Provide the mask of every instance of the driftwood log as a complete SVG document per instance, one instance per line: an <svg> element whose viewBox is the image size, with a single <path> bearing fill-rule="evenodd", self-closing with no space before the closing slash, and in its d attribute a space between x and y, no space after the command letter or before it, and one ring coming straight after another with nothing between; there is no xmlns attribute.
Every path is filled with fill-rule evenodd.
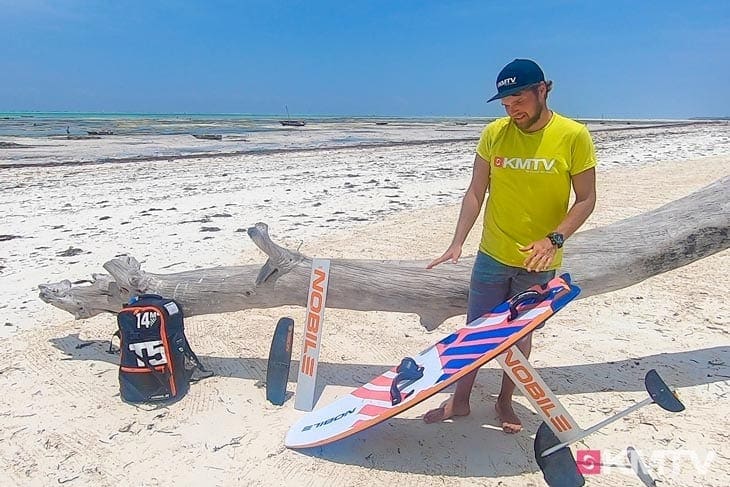
<svg viewBox="0 0 730 487"><path fill-rule="evenodd" d="M311 265L310 257L275 244L270 238L266 224L258 223L248 230L248 235L269 258L262 267L253 265L210 268L170 274L151 274L142 270L138 261L132 257L116 258L103 265L110 275L94 275L90 285L73 285L68 280L39 286L41 300L71 313L79 320L104 312L116 313L131 295L148 291L177 299L184 307L187 316L290 305L305 305ZM602 227L578 233L567 242L562 272L568 272L583 290L581 298L626 287L650 277L682 266L730 247L730 175L696 192L652 211ZM469 276L474 257L465 257L457 264L445 264L430 270L425 269L426 261L392 261L353 259L331 259L327 307L366 311L377 310L418 314L425 328L434 329L447 318L465 313Z"/></svg>

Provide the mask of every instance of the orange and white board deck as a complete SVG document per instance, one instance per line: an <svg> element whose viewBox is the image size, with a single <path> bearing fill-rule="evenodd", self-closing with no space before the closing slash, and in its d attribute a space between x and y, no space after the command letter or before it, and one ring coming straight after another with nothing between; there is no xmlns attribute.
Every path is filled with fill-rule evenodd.
<svg viewBox="0 0 730 487"><path fill-rule="evenodd" d="M571 283L568 274L553 279L544 286L536 286L512 299L497 306L490 312L466 325L414 357L415 362L422 370L422 377L409 382L399 389L402 400L396 404L392 397L391 388L398 373L395 366L368 383L324 407L305 414L291 428L285 437L285 446L293 449L314 447L330 443L352 435L371 427L412 407L442 390L463 376L475 370L504 352L558 311L579 294L580 289ZM525 300L531 296L539 297Z"/></svg>

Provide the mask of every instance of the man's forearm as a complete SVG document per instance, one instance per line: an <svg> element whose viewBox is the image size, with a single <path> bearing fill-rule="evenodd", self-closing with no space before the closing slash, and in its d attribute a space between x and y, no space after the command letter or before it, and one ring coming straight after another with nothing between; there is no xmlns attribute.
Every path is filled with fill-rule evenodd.
<svg viewBox="0 0 730 487"><path fill-rule="evenodd" d="M481 210L482 200L471 194L466 194L463 199L457 224L453 239L451 244L463 245Z"/></svg>
<svg viewBox="0 0 730 487"><path fill-rule="evenodd" d="M562 222L560 223L555 231L562 234L566 239L575 233L591 214L595 206L595 198L590 198L585 200L575 202Z"/></svg>

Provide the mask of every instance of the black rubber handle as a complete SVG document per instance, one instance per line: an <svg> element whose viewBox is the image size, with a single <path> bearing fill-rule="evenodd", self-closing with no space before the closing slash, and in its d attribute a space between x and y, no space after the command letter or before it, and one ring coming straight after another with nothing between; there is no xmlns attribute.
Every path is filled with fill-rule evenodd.
<svg viewBox="0 0 730 487"><path fill-rule="evenodd" d="M508 321L514 320L518 314L517 306L532 301L533 307L544 300L548 297L548 293L544 294L534 290L528 290L514 296L509 302L510 312L508 319Z"/></svg>
<svg viewBox="0 0 730 487"><path fill-rule="evenodd" d="M410 381L412 382L423 377L423 367L418 365L412 357L405 357L397 368L398 375L392 380L390 391L392 405L394 406L402 402L408 396L407 394L404 398L398 386L401 381Z"/></svg>

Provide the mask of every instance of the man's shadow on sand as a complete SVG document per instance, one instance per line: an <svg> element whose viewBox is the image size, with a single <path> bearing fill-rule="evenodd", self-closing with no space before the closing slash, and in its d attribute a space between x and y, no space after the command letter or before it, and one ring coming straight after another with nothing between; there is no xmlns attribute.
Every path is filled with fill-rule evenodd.
<svg viewBox="0 0 730 487"><path fill-rule="evenodd" d="M472 414L466 418L425 426L420 419L392 418L367 430L329 445L299 451L303 454L339 463L383 470L432 475L468 477L497 477L518 475L539 470L534 460L532 440L541 420L532 410L515 402L515 411L523 419L524 431L516 435L505 435L499 428L499 422L493 408L494 397L486 391L497 393L503 372L496 368L485 368L480 371L472 399ZM719 346L705 349L659 354L601 363L539 368L540 374L557 395L582 394L608 391L621 392L644 392L644 374L655 367L670 386L680 388L725 381L730 378L730 346ZM320 362L318 372L319 389L329 385L357 388L391 367L368 364L347 364ZM199 355L201 361L218 376L251 380L263 383L266 379L267 359L248 357L235 358ZM50 340L53 346L68 356L64 360L91 360L118 365L118 354L108 354L109 342L100 340L84 341L75 333ZM295 383L299 362L292 359L289 381ZM657 409L657 414L669 414Z"/></svg>

